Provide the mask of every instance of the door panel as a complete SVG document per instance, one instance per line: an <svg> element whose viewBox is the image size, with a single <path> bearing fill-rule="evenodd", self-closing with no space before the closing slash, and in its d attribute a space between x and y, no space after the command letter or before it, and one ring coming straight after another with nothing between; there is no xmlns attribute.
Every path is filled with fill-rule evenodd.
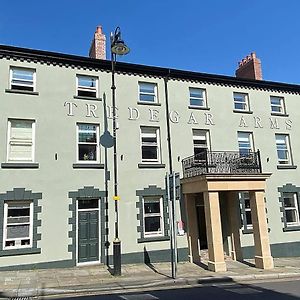
<svg viewBox="0 0 300 300"><path fill-rule="evenodd" d="M85 262L98 261L99 259L99 215L98 211L79 211L78 214L78 263Z"/></svg>

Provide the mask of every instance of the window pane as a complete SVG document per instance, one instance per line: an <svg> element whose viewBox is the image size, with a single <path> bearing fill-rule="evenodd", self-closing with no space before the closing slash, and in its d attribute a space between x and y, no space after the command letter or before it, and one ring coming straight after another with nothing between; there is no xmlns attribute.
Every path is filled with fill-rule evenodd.
<svg viewBox="0 0 300 300"><path fill-rule="evenodd" d="M153 102L155 101L155 95L147 94L140 94L140 101Z"/></svg>
<svg viewBox="0 0 300 300"><path fill-rule="evenodd" d="M145 232L156 232L160 231L161 227L160 222L160 218L159 216L155 216L153 217L145 217Z"/></svg>
<svg viewBox="0 0 300 300"><path fill-rule="evenodd" d="M293 197L285 197L284 200L284 207L295 207L295 202Z"/></svg>
<svg viewBox="0 0 300 300"><path fill-rule="evenodd" d="M18 238L29 237L29 233L30 225L9 225L7 228L7 239L13 239Z"/></svg>
<svg viewBox="0 0 300 300"><path fill-rule="evenodd" d="M154 159L156 160L158 158L157 153L157 147L155 146L142 146L142 158L145 159Z"/></svg>
<svg viewBox="0 0 300 300"><path fill-rule="evenodd" d="M33 72L32 70L18 69L13 69L12 71L12 75L13 79L19 79L24 80L33 81Z"/></svg>
<svg viewBox="0 0 300 300"><path fill-rule="evenodd" d="M77 159L81 160L96 161L96 152L97 146L95 145L88 145L80 144L79 147L79 158Z"/></svg>
<svg viewBox="0 0 300 300"><path fill-rule="evenodd" d="M298 222L297 217L296 210L287 210L285 211L286 217L286 221L289 223L294 223Z"/></svg>
<svg viewBox="0 0 300 300"><path fill-rule="evenodd" d="M78 76L78 85L82 87L96 88L96 78L84 76Z"/></svg>
<svg viewBox="0 0 300 300"><path fill-rule="evenodd" d="M149 83L139 83L140 93L155 93L155 85L157 84Z"/></svg>
<svg viewBox="0 0 300 300"><path fill-rule="evenodd" d="M247 211L245 212L246 218L246 224L248 225L252 225L251 212L252 211Z"/></svg>
<svg viewBox="0 0 300 300"><path fill-rule="evenodd" d="M144 208L145 214L152 213L160 213L160 202L158 201L156 202L145 202L144 204Z"/></svg>
<svg viewBox="0 0 300 300"><path fill-rule="evenodd" d="M98 208L98 203L99 203L98 199L91 199L87 200L78 200L78 209L93 209Z"/></svg>
<svg viewBox="0 0 300 300"><path fill-rule="evenodd" d="M88 132L79 132L79 142L84 142L95 143L97 142L97 138L96 133Z"/></svg>

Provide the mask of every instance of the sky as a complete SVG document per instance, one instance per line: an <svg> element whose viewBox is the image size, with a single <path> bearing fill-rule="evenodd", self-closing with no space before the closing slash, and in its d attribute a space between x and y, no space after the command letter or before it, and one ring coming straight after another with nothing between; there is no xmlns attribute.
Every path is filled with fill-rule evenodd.
<svg viewBox="0 0 300 300"><path fill-rule="evenodd" d="M109 43L109 35L117 26L121 27L122 37L131 50L129 54L117 60L131 63L156 66L214 74L233 76L238 63L244 57L254 51L262 62L263 80L300 84L300 15L300 0L157 0L52 0L48 1L38 0L2 0L0 8L0 44L78 55L87 57L92 37L97 25L101 25Z"/></svg>

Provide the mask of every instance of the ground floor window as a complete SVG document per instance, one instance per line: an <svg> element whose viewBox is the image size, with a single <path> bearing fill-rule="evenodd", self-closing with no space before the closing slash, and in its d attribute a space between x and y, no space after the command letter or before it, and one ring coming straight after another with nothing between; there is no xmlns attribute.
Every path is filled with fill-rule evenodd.
<svg viewBox="0 0 300 300"><path fill-rule="evenodd" d="M32 247L32 234L33 206L33 202L31 201L18 202L14 201L10 202L9 201L4 203L4 230L3 234L4 240L4 249L6 249Z"/></svg>
<svg viewBox="0 0 300 300"><path fill-rule="evenodd" d="M281 196L280 196L279 200L281 203L282 220L284 225L283 231L297 230L300 230L300 201L299 203L300 195L300 187L297 187L291 184L286 184L285 186L281 187L278 188L278 192L279 190Z"/></svg>
<svg viewBox="0 0 300 300"><path fill-rule="evenodd" d="M240 192L239 195L241 209L242 215L242 219L243 231L246 232L252 232L253 228L252 221L250 203L250 197L249 192Z"/></svg>
<svg viewBox="0 0 300 300"><path fill-rule="evenodd" d="M144 236L152 236L163 235L163 229L162 198L160 197L144 197L143 201L144 223Z"/></svg>

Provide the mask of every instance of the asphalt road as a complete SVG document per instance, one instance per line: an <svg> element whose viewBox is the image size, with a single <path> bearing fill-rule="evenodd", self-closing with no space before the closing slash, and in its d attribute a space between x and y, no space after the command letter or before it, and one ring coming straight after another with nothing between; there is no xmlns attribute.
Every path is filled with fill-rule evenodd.
<svg viewBox="0 0 300 300"><path fill-rule="evenodd" d="M239 299L248 300L276 300L280 299L289 300L300 300L300 280L288 281L278 281L268 282L233 284L220 284L178 289L172 289L156 291L139 292L110 295L86 296L67 299L86 300L140 300L172 300L176 299L191 300L197 300L201 299L210 300L241 300Z"/></svg>

